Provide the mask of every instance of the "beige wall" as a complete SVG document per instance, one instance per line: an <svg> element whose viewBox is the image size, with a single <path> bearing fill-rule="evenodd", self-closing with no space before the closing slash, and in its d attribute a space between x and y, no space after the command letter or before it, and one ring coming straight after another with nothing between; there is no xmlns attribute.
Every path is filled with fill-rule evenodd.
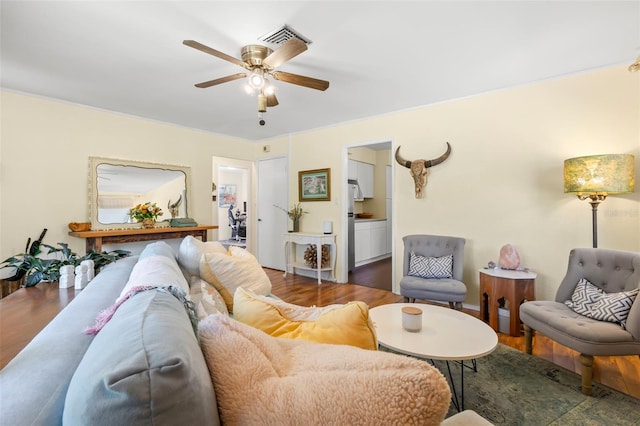
<svg viewBox="0 0 640 426"><path fill-rule="evenodd" d="M0 177L2 184L0 198L0 260L23 251L28 237L36 238L44 227L49 228L44 242L54 245L58 242L67 242L77 253L84 253L84 241L68 236L67 223L74 221L81 222L88 220L88 156L97 156L192 166L192 203L189 207L189 213L198 223L207 224L211 223L211 186L212 155L255 160L259 147L251 142L80 106L42 99L9 92L2 92L1 139L1 168Z"/></svg>
<svg viewBox="0 0 640 426"><path fill-rule="evenodd" d="M497 260L500 247L510 242L520 253L523 265L537 271L536 292L538 298L552 298L565 271L570 248L591 246L591 206L563 192L563 160L571 157L604 153L628 153L640 158L640 74L628 73L625 66L609 69L482 95L291 136L291 171L328 167L332 168L332 202L306 204L309 212L302 221L302 232L320 232L322 220L332 220L339 239L343 236L341 209L336 200L343 202L342 183L346 174L346 160L340 153L345 145L370 141L391 140L395 146L402 145L402 155L409 159L433 158L443 154L446 140L451 143L453 152L448 160L430 170L424 199L414 199L413 185L407 169L394 165L394 253L396 283L401 274L402 236L417 233L461 236L467 239L465 263L465 280L468 286L467 303L478 305L478 270L492 260ZM611 196L601 205L598 218L600 247L640 251L640 191L631 194ZM339 274L344 267L339 255ZM292 191L297 183L291 178Z"/></svg>
<svg viewBox="0 0 640 426"><path fill-rule="evenodd" d="M340 244L344 235L343 209L348 145L392 140L393 148L401 144L404 158L432 158L441 155L448 140L454 149L448 160L430 170L424 199L415 200L409 171L394 163L394 250L397 282L401 270L402 236L418 232L466 237L465 280L469 289L466 303L478 305L478 270L490 260L496 260L501 246L511 242L520 252L523 265L537 271L536 290L537 298L552 298L565 271L568 252L573 247L591 246L591 206L563 192L562 171L564 158L603 153L628 153L640 158L640 73L629 74L623 66L358 121L255 143L7 92L2 93L0 200L0 253L3 258L23 250L26 238L36 236L44 226L50 229L46 242L68 241L80 252L83 243L67 236L67 222L87 219L86 172L88 155L188 165L192 167L194 199L191 216L203 224L211 219L211 156L251 160L289 153L290 204L297 202L297 171L331 167L332 201L306 203L300 230L304 232L322 232L322 221L331 220ZM599 246L640 252L640 190L636 193L609 197L599 209ZM338 277L345 268L339 252ZM270 153L261 152L264 144L270 145Z"/></svg>

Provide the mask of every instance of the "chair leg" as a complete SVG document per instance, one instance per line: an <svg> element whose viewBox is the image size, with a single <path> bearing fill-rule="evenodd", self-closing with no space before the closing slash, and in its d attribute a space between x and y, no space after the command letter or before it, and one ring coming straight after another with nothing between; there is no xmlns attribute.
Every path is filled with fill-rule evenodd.
<svg viewBox="0 0 640 426"><path fill-rule="evenodd" d="M404 297L404 303L415 303L415 298Z"/></svg>
<svg viewBox="0 0 640 426"><path fill-rule="evenodd" d="M586 395L591 395L592 391L592 376L593 356L590 355L580 354L580 359L582 366L581 377L582 375L582 393Z"/></svg>
<svg viewBox="0 0 640 426"><path fill-rule="evenodd" d="M449 302L449 306L452 310L453 309L461 311L463 307L463 306L462 302Z"/></svg>
<svg viewBox="0 0 640 426"><path fill-rule="evenodd" d="M528 325L524 324L523 323L524 328L525 342L525 350L527 354L532 354L532 340L533 330Z"/></svg>

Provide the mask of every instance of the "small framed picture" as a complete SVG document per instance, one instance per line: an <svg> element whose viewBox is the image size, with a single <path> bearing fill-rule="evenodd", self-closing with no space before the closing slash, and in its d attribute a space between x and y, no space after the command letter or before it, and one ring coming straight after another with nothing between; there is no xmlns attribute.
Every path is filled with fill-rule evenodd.
<svg viewBox="0 0 640 426"><path fill-rule="evenodd" d="M236 184L223 184L219 186L219 207L222 208L231 206L236 204Z"/></svg>
<svg viewBox="0 0 640 426"><path fill-rule="evenodd" d="M330 182L330 168L325 169L318 169L298 172L299 184L299 201L331 201Z"/></svg>

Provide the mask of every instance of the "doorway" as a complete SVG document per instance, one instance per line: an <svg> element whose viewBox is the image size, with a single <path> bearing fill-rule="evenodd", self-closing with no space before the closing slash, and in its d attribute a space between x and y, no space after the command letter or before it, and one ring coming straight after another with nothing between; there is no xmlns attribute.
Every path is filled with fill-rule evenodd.
<svg viewBox="0 0 640 426"><path fill-rule="evenodd" d="M353 210L356 215L354 237L355 268L350 272L344 274L344 278L347 282L390 291L394 288L393 235L393 159L391 154L393 143L389 141L355 143L344 148L344 165L348 179L358 179L360 187L370 189L361 191L361 199L355 199ZM344 179L345 199L343 217L346 225L350 202L348 201L347 179ZM374 215L371 219L356 218L359 213ZM347 253L351 250L348 240L345 236L343 243ZM345 253L343 264L349 264ZM363 175L359 176L362 169Z"/></svg>
<svg viewBox="0 0 640 426"><path fill-rule="evenodd" d="M251 241L251 213L251 187L253 164L247 161L220 157L213 157L212 177L212 222L218 224L217 240L227 247L232 245L249 248Z"/></svg>

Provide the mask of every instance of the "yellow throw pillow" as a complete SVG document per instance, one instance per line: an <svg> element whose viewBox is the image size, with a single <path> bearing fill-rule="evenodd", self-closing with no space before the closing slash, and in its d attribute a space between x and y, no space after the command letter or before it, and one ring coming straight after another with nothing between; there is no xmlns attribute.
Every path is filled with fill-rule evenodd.
<svg viewBox="0 0 640 426"><path fill-rule="evenodd" d="M341 305L337 304L324 307L303 307L272 298L258 295L239 287L235 292L234 299L234 319L257 328L272 336L322 343L349 345L372 350L377 350L377 339L373 325L369 316L368 307L364 302L357 301Z"/></svg>
<svg viewBox="0 0 640 426"><path fill-rule="evenodd" d="M271 290L271 282L259 263L253 255L249 256L248 255L240 256L215 253L204 253L201 258L199 271L200 277L216 288L223 298L227 306L229 312L232 313L234 306L233 295L238 287L240 287L252 290L254 293L264 295L269 294Z"/></svg>

